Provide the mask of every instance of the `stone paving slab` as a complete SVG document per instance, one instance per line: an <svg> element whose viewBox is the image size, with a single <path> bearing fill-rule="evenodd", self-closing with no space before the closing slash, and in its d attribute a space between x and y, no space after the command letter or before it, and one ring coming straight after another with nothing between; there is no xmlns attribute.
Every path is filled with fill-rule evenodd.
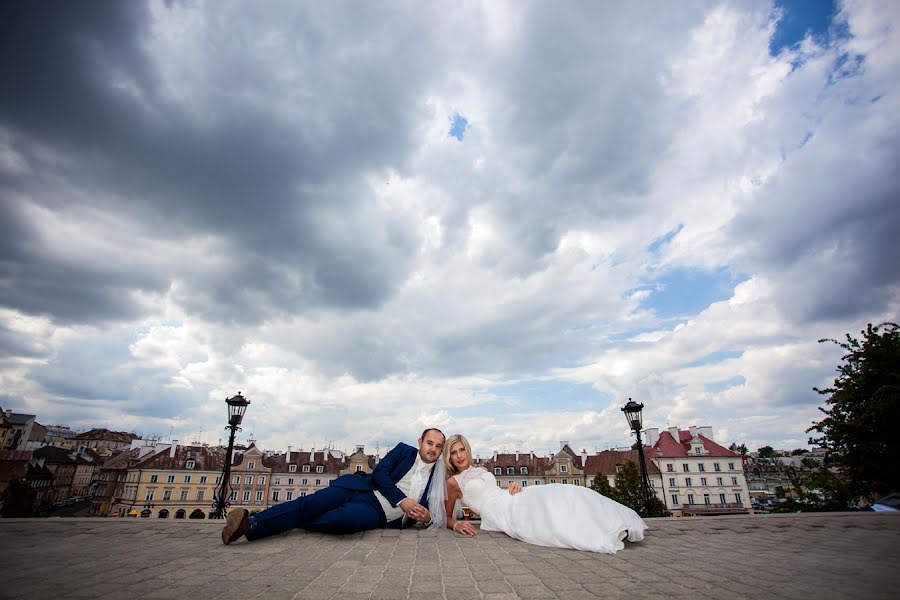
<svg viewBox="0 0 900 600"><path fill-rule="evenodd" d="M854 513L807 514L648 520L646 539L614 555L607 555L533 546L490 531L470 539L448 531L382 530L347 536L330 536L296 531L251 543L241 541L226 547L219 538L221 522L119 519L0 519L0 599L81 598L171 600L203 600L213 598L256 598L276 600L408 600L617 599L728 599L896 598L900 587L900 514Z"/></svg>

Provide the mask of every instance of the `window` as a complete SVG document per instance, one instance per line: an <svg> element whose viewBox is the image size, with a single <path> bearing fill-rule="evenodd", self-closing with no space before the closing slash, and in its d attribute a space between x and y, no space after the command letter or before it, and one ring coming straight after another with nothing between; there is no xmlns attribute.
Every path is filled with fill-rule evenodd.
<svg viewBox="0 0 900 600"><path fill-rule="evenodd" d="M280 491L276 490L272 492L272 498L273 502L278 502L279 500L279 492Z"/></svg>
<svg viewBox="0 0 900 600"><path fill-rule="evenodd" d="M676 480L675 478L669 478L669 483L670 487L677 487Z"/></svg>
<svg viewBox="0 0 900 600"><path fill-rule="evenodd" d="M698 467L700 472L705 472L705 464L703 463L699 463L699 467Z"/></svg>
<svg viewBox="0 0 900 600"><path fill-rule="evenodd" d="M568 471L568 466L566 465L561 465L560 468L560 472L563 473L567 473Z"/></svg>
<svg viewBox="0 0 900 600"><path fill-rule="evenodd" d="M300 497L304 497L306 496L306 492L305 491L301 491L300 493Z"/></svg>
<svg viewBox="0 0 900 600"><path fill-rule="evenodd" d="M180 500L182 501L186 501L188 498L188 490L181 490L180 495Z"/></svg>
<svg viewBox="0 0 900 600"><path fill-rule="evenodd" d="M256 502L258 502L262 501L263 497L263 491L257 491L256 494Z"/></svg>
<svg viewBox="0 0 900 600"><path fill-rule="evenodd" d="M240 477L239 475L235 475L232 479L232 484L234 485L238 485L240 482Z"/></svg>
<svg viewBox="0 0 900 600"><path fill-rule="evenodd" d="M523 488L528 486L528 482L527 481L523 481L522 484Z"/></svg>
<svg viewBox="0 0 900 600"><path fill-rule="evenodd" d="M215 480L216 485L220 484L222 480L222 476L220 475L216 477L216 482Z"/></svg>
<svg viewBox="0 0 900 600"><path fill-rule="evenodd" d="M737 477L733 477L731 478L732 482L732 485L739 485Z"/></svg>
<svg viewBox="0 0 900 600"><path fill-rule="evenodd" d="M183 483L189 484L190 482L191 484L191 476L189 475L185 475L183 478Z"/></svg>
<svg viewBox="0 0 900 600"><path fill-rule="evenodd" d="M356 465L355 472L358 473L362 472L362 470L363 470L361 465Z"/></svg>
<svg viewBox="0 0 900 600"><path fill-rule="evenodd" d="M564 479L566 478L562 479L562 484L568 484L568 479Z"/></svg>
<svg viewBox="0 0 900 600"><path fill-rule="evenodd" d="M296 464L293 464L289 465L289 472L291 473L295 473L296 471L297 466Z"/></svg>
<svg viewBox="0 0 900 600"><path fill-rule="evenodd" d="M155 490L156 489L148 489L145 498L146 501L150 501L154 500Z"/></svg>
<svg viewBox="0 0 900 600"><path fill-rule="evenodd" d="M575 479L574 481L573 479L573 484L576 485L581 485L581 484L580 480Z"/></svg>
<svg viewBox="0 0 900 600"><path fill-rule="evenodd" d="M555 484L556 482L556 480L555 479L551 479L550 482L551 484Z"/></svg>
<svg viewBox="0 0 900 600"><path fill-rule="evenodd" d="M710 496L708 493L704 493L703 495L704 499L704 504L708 506L709 504L710 506Z"/></svg>
<svg viewBox="0 0 900 600"><path fill-rule="evenodd" d="M694 453L697 455L701 454L701 448L699 447L695 447L694 449Z"/></svg>
<svg viewBox="0 0 900 600"><path fill-rule="evenodd" d="M738 504L742 504L742 498L740 493L736 493L735 495L735 499Z"/></svg>
<svg viewBox="0 0 900 600"><path fill-rule="evenodd" d="M501 483L498 479L497 481L497 486L500 487L501 487Z"/></svg>
<svg viewBox="0 0 900 600"><path fill-rule="evenodd" d="M667 463L667 471L669 472L673 472L674 470L674 464L670 463Z"/></svg>
<svg viewBox="0 0 900 600"><path fill-rule="evenodd" d="M718 486L722 486L723 485L723 481L722 477L717 477L717 484Z"/></svg>
<svg viewBox="0 0 900 600"><path fill-rule="evenodd" d="M204 500L204 494L205 496L204 490L198 490L196 498L199 502L200 501Z"/></svg>
<svg viewBox="0 0 900 600"><path fill-rule="evenodd" d="M324 469L325 468L321 465L317 465L316 468L316 473L323 473Z"/></svg>
<svg viewBox="0 0 900 600"><path fill-rule="evenodd" d="M528 468L527 466L524 466L520 467L520 474L523 475L527 475L528 473Z"/></svg>
<svg viewBox="0 0 900 600"><path fill-rule="evenodd" d="M302 468L302 472L306 473L310 472L310 466L308 465L303 465Z"/></svg>
<svg viewBox="0 0 900 600"><path fill-rule="evenodd" d="M243 501L245 502L249 501L250 495L250 491L244 491L243 496Z"/></svg>
<svg viewBox="0 0 900 600"><path fill-rule="evenodd" d="M684 473L685 472L689 472L689 465L686 463L685 463L682 465Z"/></svg>
<svg viewBox="0 0 900 600"><path fill-rule="evenodd" d="M322 485L321 484L321 479L316 479L315 481L315 485L318 486Z"/></svg>
<svg viewBox="0 0 900 600"><path fill-rule="evenodd" d="M245 478L245 484L248 485L252 485L253 477L252 475L247 475Z"/></svg>
<svg viewBox="0 0 900 600"><path fill-rule="evenodd" d="M534 483L534 485L541 485L541 481L539 480L535 480Z"/></svg>
<svg viewBox="0 0 900 600"><path fill-rule="evenodd" d="M720 493L719 496L720 502L721 504L725 504L727 502L725 493Z"/></svg>
<svg viewBox="0 0 900 600"><path fill-rule="evenodd" d="M287 501L291 501L293 498L293 491L287 491L286 494L286 499Z"/></svg>
<svg viewBox="0 0 900 600"><path fill-rule="evenodd" d="M200 477L200 479L199 483L202 484L206 484L208 480L208 476L204 475Z"/></svg>
<svg viewBox="0 0 900 600"><path fill-rule="evenodd" d="M255 467L255 462L249 462L248 464L248 468L250 469L254 469Z"/></svg>
<svg viewBox="0 0 900 600"><path fill-rule="evenodd" d="M622 466L621 464L617 464L615 467L615 470L617 474L620 473Z"/></svg>
<svg viewBox="0 0 900 600"><path fill-rule="evenodd" d="M258 478L258 484L261 485L265 485L266 480L266 476L264 475L260 475Z"/></svg>
<svg viewBox="0 0 900 600"><path fill-rule="evenodd" d="M158 475L151 475L150 478L150 483L157 483L158 481Z"/></svg>
<svg viewBox="0 0 900 600"><path fill-rule="evenodd" d="M295 479L293 478L288 478L288 485L294 485Z"/></svg>
<svg viewBox="0 0 900 600"><path fill-rule="evenodd" d="M514 475L515 473L515 468L511 466L509 468L508 466L506 471L507 475Z"/></svg>
<svg viewBox="0 0 900 600"><path fill-rule="evenodd" d="M304 477L301 481L301 485L308 485L308 480L305 478Z"/></svg>
<svg viewBox="0 0 900 600"><path fill-rule="evenodd" d="M186 463L185 468L188 469L194 469L195 465L195 461L193 460L187 460Z"/></svg>
<svg viewBox="0 0 900 600"><path fill-rule="evenodd" d="M167 483L174 483L175 476L173 475L169 475L167 478Z"/></svg>
<svg viewBox="0 0 900 600"><path fill-rule="evenodd" d="M671 501L673 506L677 506L678 504L678 495L676 494L672 494L671 497Z"/></svg>
<svg viewBox="0 0 900 600"><path fill-rule="evenodd" d="M237 501L237 491L235 490L234 489L231 493L230 497L230 501L235 502L233 501Z"/></svg>
<svg viewBox="0 0 900 600"><path fill-rule="evenodd" d="M688 494L688 503L689 505L693 505L694 503L694 495L692 494Z"/></svg>
<svg viewBox="0 0 900 600"><path fill-rule="evenodd" d="M281 483L281 479L276 477L277 478L273 478L273 484L276 485L280 485Z"/></svg>
<svg viewBox="0 0 900 600"><path fill-rule="evenodd" d="M164 493L163 500L166 501L171 500L171 490L165 490Z"/></svg>
<svg viewBox="0 0 900 600"><path fill-rule="evenodd" d="M728 469L731 470L735 470L734 463L728 463Z"/></svg>
<svg viewBox="0 0 900 600"><path fill-rule="evenodd" d="M707 486L707 478L703 477L701 479L701 485L703 486Z"/></svg>
<svg viewBox="0 0 900 600"><path fill-rule="evenodd" d="M499 467L495 467L494 470L494 474L497 475L501 475L502 473L502 469Z"/></svg>
<svg viewBox="0 0 900 600"><path fill-rule="evenodd" d="M692 479L691 477L687 477L685 480L685 483L688 487L692 486Z"/></svg>
<svg viewBox="0 0 900 600"><path fill-rule="evenodd" d="M714 463L714 471L721 471L720 464L721 463Z"/></svg>

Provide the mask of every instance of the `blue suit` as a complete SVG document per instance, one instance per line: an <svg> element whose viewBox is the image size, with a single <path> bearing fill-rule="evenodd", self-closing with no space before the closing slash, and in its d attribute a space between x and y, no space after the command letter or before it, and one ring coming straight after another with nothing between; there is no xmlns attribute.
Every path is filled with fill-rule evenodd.
<svg viewBox="0 0 900 600"><path fill-rule="evenodd" d="M370 474L350 474L339 477L331 482L329 487L308 496L281 503L250 517L253 528L246 535L248 540L259 539L296 528L332 534L346 534L385 527L400 528L404 519L398 519L387 524L383 509L373 491L379 491L393 507L406 497L396 484L413 467L419 449L401 442L384 457ZM427 499L433 476L433 469L419 503L428 509Z"/></svg>

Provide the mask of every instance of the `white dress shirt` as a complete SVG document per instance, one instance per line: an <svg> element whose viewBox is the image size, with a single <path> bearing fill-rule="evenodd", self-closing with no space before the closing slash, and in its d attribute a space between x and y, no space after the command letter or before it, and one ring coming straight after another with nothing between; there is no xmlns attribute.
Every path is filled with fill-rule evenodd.
<svg viewBox="0 0 900 600"><path fill-rule="evenodd" d="M415 460L410 469L396 484L406 497L418 502L426 486L435 463L425 463L418 453ZM406 516L399 504L395 507L391 506L390 503L379 491L375 490L374 492L385 514L387 523Z"/></svg>

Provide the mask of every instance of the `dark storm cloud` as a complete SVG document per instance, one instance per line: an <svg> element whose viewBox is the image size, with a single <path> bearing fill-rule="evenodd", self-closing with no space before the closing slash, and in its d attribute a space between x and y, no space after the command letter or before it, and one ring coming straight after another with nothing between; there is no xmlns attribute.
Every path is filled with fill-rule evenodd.
<svg viewBox="0 0 900 600"><path fill-rule="evenodd" d="M426 76L424 52L413 52L395 63L362 52L343 63L343 71L332 64L344 44L338 33L384 43L390 57L397 41L381 38L361 10L345 16L345 29L329 29L299 15L291 44L300 54L316 56L302 84L315 91L306 104L295 107L300 124L245 100L246 93L276 99L291 91L267 73L264 61L251 55L227 55L220 61L213 50L206 73L213 90L193 90L209 97L202 119L163 93L162 75L147 52L149 14L143 4L111 2L61 3L9 3L4 5L0 70L4 92L0 97L0 123L13 150L30 168L2 174L5 192L66 214L73 202L86 203L141 224L150 237L178 241L204 235L220 236L227 242L218 248L233 265L217 274L192 269L190 264L147 264L137 273L122 274L134 265L101 269L102 260L114 262L122 257L97 257L76 266L43 253L29 225L16 211L18 205L4 204L3 303L26 312L48 314L65 322L131 317L141 309L121 292L128 289L164 293L175 280L187 286L185 301L207 318L254 321L273 311L297 311L308 305L373 306L384 301L406 274L419 241L402 215L372 214L370 193L362 179L368 173L389 167L402 170L419 93L416 79ZM220 31L210 45L228 42L228 34Z"/></svg>

